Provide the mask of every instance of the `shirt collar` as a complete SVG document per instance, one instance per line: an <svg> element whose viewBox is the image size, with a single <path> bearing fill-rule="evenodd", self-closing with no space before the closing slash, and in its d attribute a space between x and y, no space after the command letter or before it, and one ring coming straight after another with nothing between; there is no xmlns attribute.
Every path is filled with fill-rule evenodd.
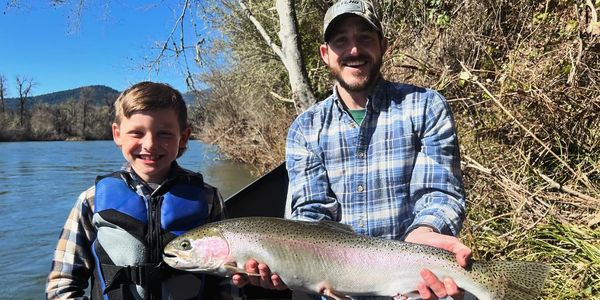
<svg viewBox="0 0 600 300"><path fill-rule="evenodd" d="M155 194L156 193L160 193L161 187L166 186L177 178L182 171L182 170L175 160L171 165L170 171L166 178L157 186L155 185L150 186L149 184L145 182L136 174L134 169L131 166L129 162L125 162L122 166L120 170L128 174L130 179L131 179L130 186L140 194L147 195Z"/></svg>
<svg viewBox="0 0 600 300"><path fill-rule="evenodd" d="M367 98L367 111L371 110L375 112L380 112L387 104L387 88L388 82L380 75L377 80L371 92ZM334 101L338 107L341 111L345 111L345 106L341 98L338 93L337 89L337 85L333 85L333 97Z"/></svg>

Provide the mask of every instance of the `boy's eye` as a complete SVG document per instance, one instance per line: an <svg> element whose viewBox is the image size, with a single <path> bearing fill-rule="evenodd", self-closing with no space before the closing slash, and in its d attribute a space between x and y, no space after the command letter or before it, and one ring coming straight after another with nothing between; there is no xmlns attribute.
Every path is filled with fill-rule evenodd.
<svg viewBox="0 0 600 300"><path fill-rule="evenodd" d="M139 131L130 131L128 134L133 137L142 137L144 135L143 132Z"/></svg>
<svg viewBox="0 0 600 300"><path fill-rule="evenodd" d="M165 138L169 138L173 136L174 134L170 132L159 132L159 136Z"/></svg>

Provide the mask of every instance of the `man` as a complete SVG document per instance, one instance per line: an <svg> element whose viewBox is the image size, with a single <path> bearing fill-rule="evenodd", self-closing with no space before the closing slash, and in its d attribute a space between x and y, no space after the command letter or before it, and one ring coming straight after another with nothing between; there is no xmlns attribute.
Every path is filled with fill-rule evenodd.
<svg viewBox="0 0 600 300"><path fill-rule="evenodd" d="M404 84L389 82L383 79L380 70L387 43L381 24L370 2L361 0L342 0L330 7L325 16L323 36L324 42L320 47L320 55L336 80L332 95L313 106L298 116L289 129L286 148L286 164L289 176L291 218L301 220L332 220L351 225L357 233L367 235L430 245L452 251L460 265L466 266L471 250L454 237L460 231L464 217L465 200L460 167L459 147L450 108L444 98L435 91ZM416 287L422 299L436 299L448 296L461 298L463 294L452 279L436 277L430 270L422 270L422 282ZM282 287L278 276L269 274L267 266L251 263L246 265L252 270L258 269L263 276L263 280L254 283L269 288Z"/></svg>

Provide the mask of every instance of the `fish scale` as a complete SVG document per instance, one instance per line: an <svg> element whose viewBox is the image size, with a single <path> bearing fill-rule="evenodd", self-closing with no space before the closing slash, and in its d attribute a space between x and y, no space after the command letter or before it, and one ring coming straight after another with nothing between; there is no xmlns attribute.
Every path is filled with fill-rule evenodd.
<svg viewBox="0 0 600 300"><path fill-rule="evenodd" d="M165 247L164 261L175 268L195 272L203 272L226 276L245 271L236 266L243 266L247 260L254 259L268 265L272 272L277 273L290 289L318 293L328 290L336 295L344 296L365 295L394 296L407 294L414 291L420 279L419 271L427 267L439 278L452 277L458 285L480 299L535 299L539 296L549 268L542 263L514 261L473 261L468 270L459 266L451 252L428 246L355 234L349 226L330 221L310 222L263 217L249 217L232 219L206 224L175 239ZM213 255L210 247L227 249L219 255Z"/></svg>

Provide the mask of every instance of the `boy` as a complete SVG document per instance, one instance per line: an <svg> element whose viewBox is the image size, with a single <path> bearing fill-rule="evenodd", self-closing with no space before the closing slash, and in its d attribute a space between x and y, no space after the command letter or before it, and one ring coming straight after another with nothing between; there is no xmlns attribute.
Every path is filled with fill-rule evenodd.
<svg viewBox="0 0 600 300"><path fill-rule="evenodd" d="M141 82L122 92L115 103L115 121L112 125L113 139L127 161L120 171L97 178L95 185L80 195L65 224L55 251L52 268L47 280L46 295L48 299L84 297L85 291L91 278L91 299L198 299L213 284L204 284L204 276L176 271L161 263L163 247L177 235L208 222L222 219L224 215L223 201L217 189L203 182L201 174L182 169L175 160L184 153L192 129L187 123L187 109L180 93L164 83Z"/></svg>

